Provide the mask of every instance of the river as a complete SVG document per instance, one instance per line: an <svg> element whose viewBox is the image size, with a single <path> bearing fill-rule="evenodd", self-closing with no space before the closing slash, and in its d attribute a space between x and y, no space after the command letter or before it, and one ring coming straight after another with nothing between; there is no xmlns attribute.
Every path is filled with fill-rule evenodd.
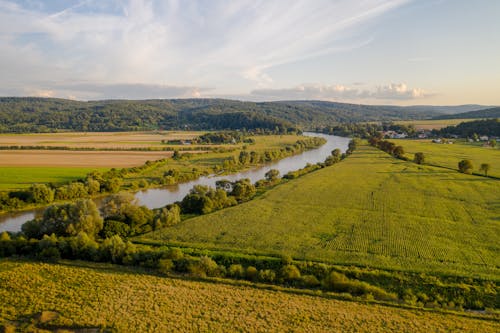
<svg viewBox="0 0 500 333"><path fill-rule="evenodd" d="M161 188L149 189L137 192L135 195L141 205L145 205L149 208L158 208L174 202L179 201L185 196L194 185L206 185L215 187L216 181L224 179L232 181L244 178L249 178L252 183L264 178L265 173L271 169L276 169L283 175L289 172L302 168L308 163L314 164L318 162L323 162L333 149L339 148L344 153L351 139L337 136L306 132L304 135L322 137L328 141L319 148L307 151L300 154L285 158L279 161L266 164L262 166L230 175L201 177L195 180L175 185L167 186ZM43 211L43 208L0 215L0 232L7 231L16 232L21 230L22 224L35 218L35 216Z"/></svg>

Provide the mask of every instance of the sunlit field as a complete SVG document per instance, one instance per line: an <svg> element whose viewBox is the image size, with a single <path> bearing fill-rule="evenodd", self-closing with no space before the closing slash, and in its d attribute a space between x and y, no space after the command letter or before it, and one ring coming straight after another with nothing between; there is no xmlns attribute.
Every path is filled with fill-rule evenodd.
<svg viewBox="0 0 500 333"><path fill-rule="evenodd" d="M498 332L500 325L492 316L479 319L468 316L405 309L337 300L291 292L267 290L243 285L238 286L223 283L199 282L148 275L141 270L116 266L70 262L55 264L20 262L1 260L0 265L0 324L12 329L17 326L22 331L44 328L57 329L110 329L119 332L215 331L276 332L292 331L305 332L452 332Z"/></svg>
<svg viewBox="0 0 500 333"><path fill-rule="evenodd" d="M500 232L498 223L500 188L497 180L462 174L452 170L414 164L396 159L372 147L362 146L343 162L281 185L250 202L210 214L190 219L175 226L142 237L183 245L275 254L287 253L298 259L319 260L344 264L358 264L393 269L411 270L471 275L481 274L498 279Z"/></svg>

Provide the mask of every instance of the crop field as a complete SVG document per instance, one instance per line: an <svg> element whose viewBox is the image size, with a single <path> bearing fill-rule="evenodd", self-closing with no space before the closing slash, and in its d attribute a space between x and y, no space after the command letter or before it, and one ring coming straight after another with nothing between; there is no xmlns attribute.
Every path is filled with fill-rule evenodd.
<svg viewBox="0 0 500 333"><path fill-rule="evenodd" d="M172 156L172 151L101 151L67 150L0 150L0 190L17 189L29 187L34 183L63 183L83 177L93 170L103 171L112 168L130 167L143 165L147 161L154 161ZM129 148L131 144L123 142L132 142L139 145L145 145L146 140L156 140L158 145L162 139L190 139L204 132L171 132L160 134L141 132L125 132L121 133L63 133L15 135L11 134L0 135L0 142L6 145L47 145L51 141L56 146L64 146L77 149L84 141L86 147L111 149L116 148ZM212 172L211 168L229 158L238 156L243 143L232 145L205 145L201 148L222 146L230 150L222 152L216 152L199 150L181 151L181 155L189 152L190 158L177 161L170 159L166 167L148 171L139 177L162 176L166 169L176 169L188 172L194 167L198 168L200 172ZM295 135L254 136L255 143L248 145L248 149L259 152L282 148L289 144L293 144L302 137ZM181 147L178 145L167 145L171 148ZM190 149L197 149L193 145ZM166 144L159 147L167 147Z"/></svg>
<svg viewBox="0 0 500 333"><path fill-rule="evenodd" d="M42 328L59 329L87 329L110 328L119 332L213 331L276 332L292 331L301 332L448 332L452 331L469 332L499 332L500 324L496 318L491 316L472 316L388 307L375 304L366 304L288 292L284 289L278 290L268 290L242 285L237 286L220 282L200 282L149 275L139 270L117 266L70 262L55 264L20 262L1 260L0 265L0 324L12 329L16 326L25 331Z"/></svg>
<svg viewBox="0 0 500 333"><path fill-rule="evenodd" d="M454 169L458 169L458 162L464 159L469 159L473 162L474 168L473 173L481 174L479 168L482 163L488 163L491 167L488 174L493 176L500 177L500 148L484 147L475 143L470 143L456 140L454 144L442 144L432 143L431 140L390 140L398 145L402 145L408 158L413 158L413 154L417 152L423 152L425 155L426 163Z"/></svg>
<svg viewBox="0 0 500 333"><path fill-rule="evenodd" d="M6 150L0 152L0 167L8 166L23 167L74 167L97 168L128 167L142 165L148 160L152 161L172 156L172 152L166 151L158 151L154 152L148 151L78 151L56 150Z"/></svg>
<svg viewBox="0 0 500 333"><path fill-rule="evenodd" d="M198 136L205 132L181 131L172 131L166 132L159 131L155 132L81 132L59 133L16 134L0 134L0 146L50 146L78 148L131 148L154 147L161 145L163 140L188 140Z"/></svg>
<svg viewBox="0 0 500 333"><path fill-rule="evenodd" d="M83 177L94 170L103 171L107 169L98 168L94 167L90 168L70 167L72 168L56 167L0 167L0 190L28 188L34 183L66 183Z"/></svg>
<svg viewBox="0 0 500 333"><path fill-rule="evenodd" d="M405 125L412 125L418 130L430 130L434 129L438 130L445 127L450 126L458 125L459 123L473 121L479 119L472 119L453 119L431 120L417 120L399 121L395 121L396 124Z"/></svg>
<svg viewBox="0 0 500 333"><path fill-rule="evenodd" d="M500 184L498 180L462 174L456 171L416 164L395 159L387 154L369 146L360 146L352 155L342 162L281 185L246 203L220 211L187 220L173 227L166 228L142 237L182 245L261 253L288 254L298 259L318 260L341 264L357 264L389 269L435 272L473 276L479 275L498 280L500 261L498 254L500 250Z"/></svg>

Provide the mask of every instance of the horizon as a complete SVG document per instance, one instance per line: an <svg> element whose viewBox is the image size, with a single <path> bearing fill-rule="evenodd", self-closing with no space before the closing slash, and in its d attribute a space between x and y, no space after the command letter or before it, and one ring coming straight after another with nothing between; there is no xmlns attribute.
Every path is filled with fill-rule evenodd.
<svg viewBox="0 0 500 333"><path fill-rule="evenodd" d="M31 96L0 96L0 99L9 98L35 98L51 100L52 99L59 99L76 102L86 102L131 101L141 102L142 101L159 101L182 100L221 100L246 103L275 103L298 102L321 102L356 105L373 106L377 106L384 107L382 106L407 108L416 107L458 107L477 106L482 108L482 109L499 107L500 105L487 105L472 103L449 105L418 104L402 105L376 104L353 103L325 100L312 99L304 100L266 100L258 101L234 99L235 98L213 97L202 97L158 98L129 99L123 98L115 98L93 99L86 100L82 99L72 99L61 97Z"/></svg>
<svg viewBox="0 0 500 333"><path fill-rule="evenodd" d="M370 0L360 4L339 0L253 2L248 0L235 2L221 1L180 3L176 1L116 1L103 3L95 0L79 1L12 1L0 0L0 68L3 74L0 80L0 95L16 97L50 97L83 101L203 98L217 98L253 102L296 101L322 101L353 104L399 106L452 106L469 105L500 106L500 97L497 92L500 87L500 34L491 33L500 30L500 2L483 0L477 2L441 0L418 1L410 0Z"/></svg>

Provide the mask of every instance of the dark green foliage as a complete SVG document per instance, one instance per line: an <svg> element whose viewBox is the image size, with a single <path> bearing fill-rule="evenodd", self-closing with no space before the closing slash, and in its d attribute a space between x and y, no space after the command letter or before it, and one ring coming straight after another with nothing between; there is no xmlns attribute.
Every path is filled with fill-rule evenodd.
<svg viewBox="0 0 500 333"><path fill-rule="evenodd" d="M466 112L458 113L447 115L442 115L434 117L433 119L457 119L490 118L500 118L500 107L494 107L496 108L491 108L474 111L470 111Z"/></svg>
<svg viewBox="0 0 500 333"><path fill-rule="evenodd" d="M297 126L310 129L336 123L406 119L421 119L436 115L436 111L415 109L411 107L381 106L374 106L315 101L265 102L260 103L215 99L186 99L129 101L125 100L94 101L84 102L60 99L34 98L19 98L7 97L0 99L0 132L24 133L33 132L51 132L61 130L88 131L127 131L165 129L256 129L284 133L296 130Z"/></svg>
<svg viewBox="0 0 500 333"><path fill-rule="evenodd" d="M479 120L467 122L463 122L455 126L450 126L443 128L439 131L436 131L436 134L447 136L452 134L457 135L461 137L473 137L479 135L493 136L500 137L500 118L495 119Z"/></svg>

